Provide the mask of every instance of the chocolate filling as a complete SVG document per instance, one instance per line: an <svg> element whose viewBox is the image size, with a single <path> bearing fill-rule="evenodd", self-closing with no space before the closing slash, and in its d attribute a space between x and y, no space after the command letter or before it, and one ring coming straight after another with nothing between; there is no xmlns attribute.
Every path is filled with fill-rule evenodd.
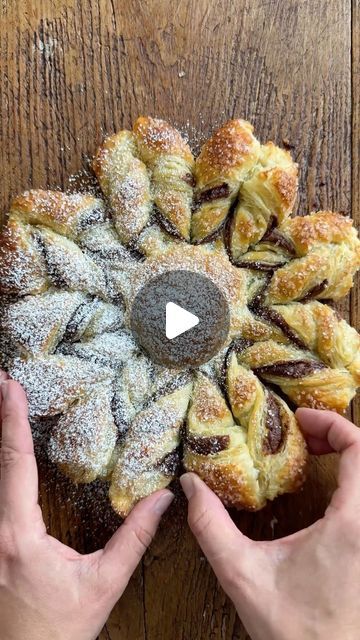
<svg viewBox="0 0 360 640"><path fill-rule="evenodd" d="M167 477L171 477L179 475L181 464L180 448L176 448L175 450L168 453L164 457L157 465L157 469Z"/></svg>
<svg viewBox="0 0 360 640"><path fill-rule="evenodd" d="M99 300L95 300L89 303L87 302L81 304L75 311L69 321L66 328L63 340L72 342L73 341L79 340L81 336L90 322L92 317L96 310L99 304ZM82 329L80 335L78 334L80 326Z"/></svg>
<svg viewBox="0 0 360 640"><path fill-rule="evenodd" d="M237 354L240 354L245 350L252 346L254 343L253 341L248 339L242 338L238 338L234 339L230 346L226 355L226 359L229 360L231 354L234 350Z"/></svg>
<svg viewBox="0 0 360 640"><path fill-rule="evenodd" d="M231 239L232 233L231 229L235 211L237 205L237 201L235 200L231 207L227 218L225 222L224 231L224 241L225 247L230 261L233 265L233 258L231 248Z"/></svg>
<svg viewBox="0 0 360 640"><path fill-rule="evenodd" d="M233 219L236 208L236 205L229 216L224 235L224 240L226 249L231 263L238 267L252 269L262 271L273 271L287 264L287 261L283 260L276 264L257 261L252 263L244 261L240 258L235 259L232 254L231 247L231 240ZM295 248L291 240L282 235L276 228L277 219L273 214L269 220L268 226L263 237L259 242L266 241L272 243L285 249L290 255L295 256L296 252Z"/></svg>
<svg viewBox="0 0 360 640"><path fill-rule="evenodd" d="M302 299L301 302L306 302L317 297L317 296L325 290L328 284L328 280L324 279L322 282L316 285L311 289L308 292Z"/></svg>
<svg viewBox="0 0 360 640"><path fill-rule="evenodd" d="M228 448L230 442L230 438L228 435L216 436L193 436L187 435L186 440L186 444L191 451L196 454L201 455L210 455L215 454Z"/></svg>
<svg viewBox="0 0 360 640"><path fill-rule="evenodd" d="M301 349L307 350L307 346L305 344L296 334L280 314L274 310L267 307L260 306L253 310L254 313L262 319L266 321L270 322L280 328L286 337L288 337L290 341L296 345Z"/></svg>
<svg viewBox="0 0 360 640"><path fill-rule="evenodd" d="M186 173L182 178L183 181L186 182L189 186L194 187L196 183L194 178L192 174L190 173Z"/></svg>
<svg viewBox="0 0 360 640"><path fill-rule="evenodd" d="M105 279L107 292L108 292L109 297L111 297L112 302L124 306L124 299L123 294L119 291L114 291L111 281L110 275L106 270L103 272Z"/></svg>
<svg viewBox="0 0 360 640"><path fill-rule="evenodd" d="M253 368L254 373L259 376L271 376L289 378L298 379L312 374L327 367L326 365L320 362L307 360L295 360L293 361L280 361L276 363Z"/></svg>
<svg viewBox="0 0 360 640"><path fill-rule="evenodd" d="M287 262L283 261L276 264L274 263L269 263L257 261L252 262L248 262L240 260L233 260L233 264L238 267L261 271L274 271L279 268L287 264Z"/></svg>
<svg viewBox="0 0 360 640"><path fill-rule="evenodd" d="M264 241L269 242L286 250L290 255L295 256L296 254L296 250L294 245L292 241L288 238L281 234L275 227L271 229L266 231L261 241L260 242Z"/></svg>
<svg viewBox="0 0 360 640"><path fill-rule="evenodd" d="M213 241L219 237L226 224L227 217L225 216L224 218L218 226L210 233L202 239L200 240L191 241L194 245L198 245Z"/></svg>
<svg viewBox="0 0 360 640"><path fill-rule="evenodd" d="M277 224L277 217L273 214L272 214L269 219L268 225L264 235L263 237L264 237L268 234L269 234L273 231Z"/></svg>
<svg viewBox="0 0 360 640"><path fill-rule="evenodd" d="M158 224L170 235L176 239L183 241L187 241L186 240L176 227L168 218L164 216L160 210L156 208L155 211L155 219Z"/></svg>
<svg viewBox="0 0 360 640"><path fill-rule="evenodd" d="M199 204L206 202L210 202L217 199L225 198L229 197L230 193L230 188L227 183L223 183L219 185L206 190L197 195L196 202Z"/></svg>
<svg viewBox="0 0 360 640"><path fill-rule="evenodd" d="M81 218L79 226L80 226L80 230L84 230L89 227L93 226L100 223L104 221L105 217L104 211L98 207L91 210L88 210L82 218Z"/></svg>
<svg viewBox="0 0 360 640"><path fill-rule="evenodd" d="M135 260L138 261L144 261L144 255L139 251L135 248L129 247L125 248L125 247L119 244L118 247L111 246L98 248L95 250L90 249L91 253L104 259L114 260L129 261Z"/></svg>
<svg viewBox="0 0 360 640"><path fill-rule="evenodd" d="M174 392L182 387L186 386L192 379L192 374L188 371L180 373L165 385L156 391L153 396L149 401L150 402L159 400L160 398L170 394Z"/></svg>
<svg viewBox="0 0 360 640"><path fill-rule="evenodd" d="M270 391L267 396L266 407L265 428L266 426L267 433L263 443L264 452L273 454L278 451L283 441L283 431L282 426L280 406L277 400L273 394Z"/></svg>
<svg viewBox="0 0 360 640"><path fill-rule="evenodd" d="M227 369L229 365L231 356L233 352L239 354L246 349L252 346L255 342L242 338L235 338L231 343L226 353L225 357L223 361L219 375L219 385L228 406L231 412L231 404L228 392L226 380L227 376Z"/></svg>
<svg viewBox="0 0 360 640"><path fill-rule="evenodd" d="M288 338L301 349L307 350L306 344L302 341L278 312L263 305L264 297L269 283L271 279L271 275L267 274L267 280L261 290L254 298L249 305L250 311L265 321L270 322L279 327Z"/></svg>
<svg viewBox="0 0 360 640"><path fill-rule="evenodd" d="M115 424L117 428L118 432L118 438L121 439L128 429L130 425L129 426L129 421L124 410L124 406L119 396L115 393L112 399L111 404L111 408Z"/></svg>
<svg viewBox="0 0 360 640"><path fill-rule="evenodd" d="M267 289L272 277L272 273L266 273L265 277L265 281L263 285L259 291L248 305L250 310L255 313L258 313L259 309L261 309L263 305L264 300Z"/></svg>
<svg viewBox="0 0 360 640"><path fill-rule="evenodd" d="M53 285L59 288L67 288L67 283L61 273L58 272L58 271L51 262L47 248L45 243L43 239L40 234L36 234L35 237L36 242L43 257L45 262L49 277Z"/></svg>

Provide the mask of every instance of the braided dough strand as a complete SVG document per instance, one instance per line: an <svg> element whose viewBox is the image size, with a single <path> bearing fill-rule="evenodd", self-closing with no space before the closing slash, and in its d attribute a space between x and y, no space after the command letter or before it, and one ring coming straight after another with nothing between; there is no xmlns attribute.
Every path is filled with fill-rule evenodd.
<svg viewBox="0 0 360 640"><path fill-rule="evenodd" d="M179 456L177 452L180 442L180 430L185 418L190 396L192 384L189 383L174 392L164 396L152 403L135 417L126 435L123 444L119 445L118 458L112 476L110 490L110 499L113 507L123 518L127 515L136 502L150 493L165 487L174 479L179 461Z"/></svg>
<svg viewBox="0 0 360 640"><path fill-rule="evenodd" d="M345 410L349 403L356 393L357 384L350 372L343 368L336 369L328 367L318 358L309 352L305 352L291 345L279 344L270 340L262 342L258 342L244 349L239 355L239 362L244 366L253 370L260 378L278 386L296 405L324 409L334 409L341 412Z"/></svg>
<svg viewBox="0 0 360 640"><path fill-rule="evenodd" d="M296 490L302 484L306 459L306 448L294 416L284 402L274 394L266 390L251 372L238 365L235 353L233 353L228 366L226 380L228 397L231 405L232 414L219 388L203 374L198 374L195 384L187 421L187 429L184 450L184 465L187 470L196 472L217 494L225 504L253 510L261 509L268 499L273 499L275 495Z"/></svg>
<svg viewBox="0 0 360 640"><path fill-rule="evenodd" d="M252 124L240 119L229 121L219 128L204 145L199 156L195 161L196 199L199 205L192 218L192 241L198 243L207 241L222 229L232 204L236 199L241 183L246 180L257 161L260 149L260 144L254 136Z"/></svg>
<svg viewBox="0 0 360 640"><path fill-rule="evenodd" d="M267 294L267 302L272 303L285 303L306 298L329 299L337 300L345 295L353 285L353 278L360 265L360 242L354 229L352 220L341 215L328 211L321 211L307 216L294 218L286 222L279 228L279 232L293 244L297 256L275 271L270 282Z"/></svg>

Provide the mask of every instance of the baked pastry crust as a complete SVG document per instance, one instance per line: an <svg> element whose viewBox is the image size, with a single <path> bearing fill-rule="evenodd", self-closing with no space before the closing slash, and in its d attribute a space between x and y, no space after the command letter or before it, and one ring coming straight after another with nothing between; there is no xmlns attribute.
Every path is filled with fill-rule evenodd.
<svg viewBox="0 0 360 640"><path fill-rule="evenodd" d="M163 120L140 116L131 131L121 131L105 139L92 164L105 198L34 189L13 200L0 240L0 365L25 386L34 427L45 418L52 418L48 444L49 457L75 482L90 482L98 478L110 481L110 502L119 515L126 516L137 501L153 491L167 486L183 468L197 472L228 506L257 510L281 493L296 491L305 478L307 451L293 412L293 404L344 411L360 385L360 336L323 300L336 300L348 293L360 263L360 242L350 219L328 210L291 218L297 191L297 167L289 153L270 142L262 145L254 135L252 124L240 119L226 122L205 143L196 159L180 133ZM139 289L156 275L179 269L198 272L213 280L229 304L230 328L226 342L214 358L197 369L175 370L152 363L130 333L130 309Z"/></svg>

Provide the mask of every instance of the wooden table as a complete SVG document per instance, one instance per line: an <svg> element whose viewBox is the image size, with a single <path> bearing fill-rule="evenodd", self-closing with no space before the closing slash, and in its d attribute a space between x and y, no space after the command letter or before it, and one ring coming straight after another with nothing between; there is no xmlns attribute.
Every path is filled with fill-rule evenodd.
<svg viewBox="0 0 360 640"><path fill-rule="evenodd" d="M12 196L29 187L67 187L69 176L79 171L105 134L130 125L140 113L166 118L201 138L224 119L241 116L253 121L259 138L290 146L300 168L299 214L315 209L330 208L360 216L359 169L359 35L355 28L360 12L359 0L300 0L80 0L0 0L1 107L0 149L1 169L0 206L4 213ZM100 636L101 640L243 640L248 637L187 529L185 505L180 495L127 589ZM42 468L41 499L45 517L52 534L80 550L90 550L103 543L117 524L100 494L95 505L89 491L79 503L73 504L68 483L47 479L47 470ZM243 531L257 539L281 536L311 523L322 514L334 487L335 462L330 456L312 462L308 483L299 495L281 498L258 515L240 514L236 520ZM359 319L358 288L339 307L356 327ZM359 405L353 406L353 419L359 419Z"/></svg>

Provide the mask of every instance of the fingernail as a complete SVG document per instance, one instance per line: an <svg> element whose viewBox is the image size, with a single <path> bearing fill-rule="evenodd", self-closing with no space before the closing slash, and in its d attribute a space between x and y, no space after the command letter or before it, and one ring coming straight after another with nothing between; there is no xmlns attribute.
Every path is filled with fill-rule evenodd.
<svg viewBox="0 0 360 640"><path fill-rule="evenodd" d="M0 377L0 391L2 399L5 401L8 390L8 381L6 380L2 380Z"/></svg>
<svg viewBox="0 0 360 640"><path fill-rule="evenodd" d="M6 381L8 377L5 371L1 370L0 371L0 384L4 381Z"/></svg>
<svg viewBox="0 0 360 640"><path fill-rule="evenodd" d="M163 515L169 507L173 501L174 499L174 494L169 491L165 494L162 494L158 499L155 504L153 508L155 512L159 515Z"/></svg>
<svg viewBox="0 0 360 640"><path fill-rule="evenodd" d="M195 484L194 475L190 473L189 473L182 475L180 478L180 482L183 490L188 500L190 500L192 497L195 491Z"/></svg>

